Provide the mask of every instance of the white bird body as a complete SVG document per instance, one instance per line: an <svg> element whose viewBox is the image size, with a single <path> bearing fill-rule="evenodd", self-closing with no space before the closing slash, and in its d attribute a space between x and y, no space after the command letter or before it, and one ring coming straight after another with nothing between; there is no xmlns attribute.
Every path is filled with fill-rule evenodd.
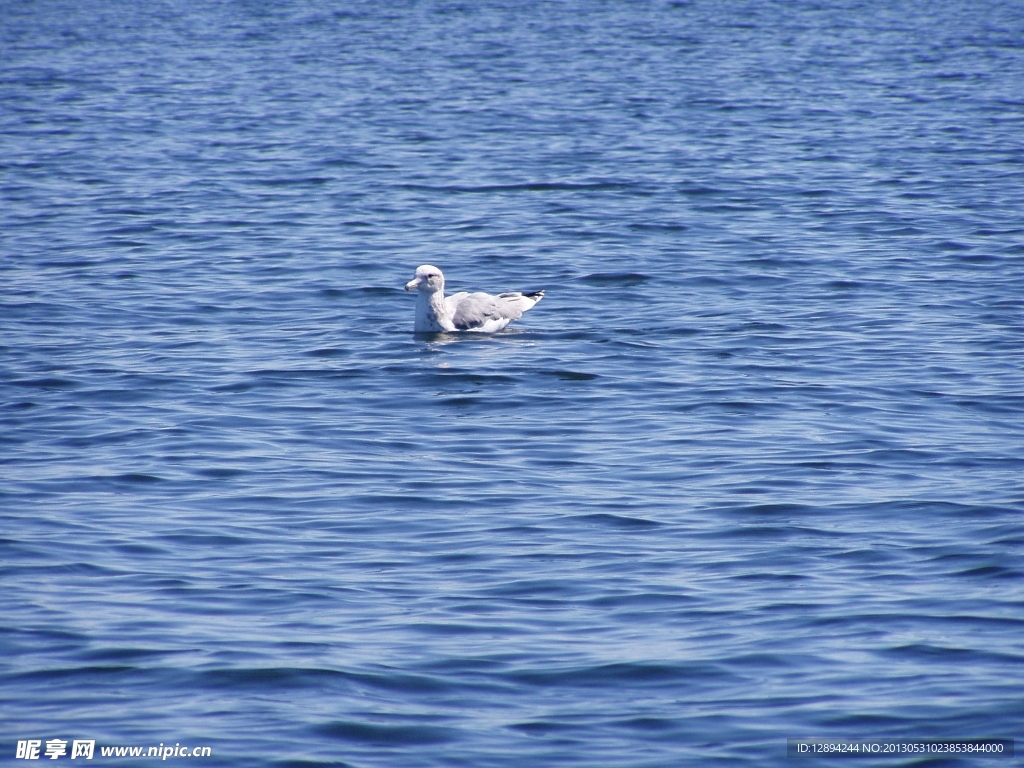
<svg viewBox="0 0 1024 768"><path fill-rule="evenodd" d="M444 277L440 269L431 265L423 265L417 268L415 278L405 285L406 290L418 289L414 331L418 333L463 332L493 333L502 329L534 306L544 295L543 291L530 293L510 292L495 296L479 292L475 293L461 292L444 297Z"/></svg>

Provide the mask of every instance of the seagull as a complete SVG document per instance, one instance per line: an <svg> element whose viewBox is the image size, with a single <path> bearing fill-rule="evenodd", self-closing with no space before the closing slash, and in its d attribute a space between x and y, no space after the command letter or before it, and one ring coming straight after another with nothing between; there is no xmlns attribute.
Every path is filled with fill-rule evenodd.
<svg viewBox="0 0 1024 768"><path fill-rule="evenodd" d="M480 292L473 293L463 292L456 293L446 298L444 294L444 277L440 269L431 265L422 265L417 268L414 278L405 285L406 291L418 289L414 332L419 333L465 332L493 333L502 329L530 309L544 297L544 291L528 293L508 292L495 296Z"/></svg>

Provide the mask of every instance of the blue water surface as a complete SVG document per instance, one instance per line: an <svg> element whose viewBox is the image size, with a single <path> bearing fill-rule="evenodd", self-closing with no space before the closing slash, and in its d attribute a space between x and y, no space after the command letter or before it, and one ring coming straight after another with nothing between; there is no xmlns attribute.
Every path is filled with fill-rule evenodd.
<svg viewBox="0 0 1024 768"><path fill-rule="evenodd" d="M785 765L786 738L1024 737L1024 5L1010 0L589 2L43 0L0 7L0 751L13 762L17 740L95 739L97 764L152 765L154 760L101 759L100 745L210 745L206 766L472 767ZM493 337L415 337L407 281L422 262L444 268L451 290L546 290L542 303ZM874 761L872 765L962 765L978 761L920 757Z"/></svg>

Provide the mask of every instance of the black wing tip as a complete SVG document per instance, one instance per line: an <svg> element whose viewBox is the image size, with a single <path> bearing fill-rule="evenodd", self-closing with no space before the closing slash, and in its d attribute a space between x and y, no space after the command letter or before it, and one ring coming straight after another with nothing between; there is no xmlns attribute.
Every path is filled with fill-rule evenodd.
<svg viewBox="0 0 1024 768"><path fill-rule="evenodd" d="M522 295L527 298L539 300L544 297L545 291L541 289L540 291L530 292L523 292Z"/></svg>

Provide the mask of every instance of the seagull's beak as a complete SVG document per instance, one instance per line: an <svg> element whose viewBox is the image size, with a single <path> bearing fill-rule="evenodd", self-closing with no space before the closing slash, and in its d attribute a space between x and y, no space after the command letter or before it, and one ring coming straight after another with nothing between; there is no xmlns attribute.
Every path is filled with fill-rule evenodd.
<svg viewBox="0 0 1024 768"><path fill-rule="evenodd" d="M419 286L422 281L421 277L417 277L405 284L405 290L409 291Z"/></svg>

